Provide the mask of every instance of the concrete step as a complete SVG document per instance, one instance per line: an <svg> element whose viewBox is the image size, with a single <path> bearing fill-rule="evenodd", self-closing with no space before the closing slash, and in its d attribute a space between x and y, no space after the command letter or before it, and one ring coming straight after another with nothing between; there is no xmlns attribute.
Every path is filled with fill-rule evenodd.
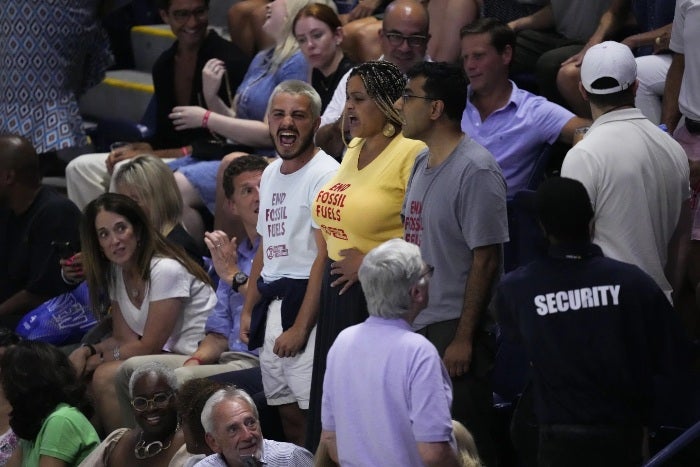
<svg viewBox="0 0 700 467"><path fill-rule="evenodd" d="M115 70L108 71L105 80L90 90L81 98L80 103L81 114L88 119L112 118L121 119L137 122L141 120L154 92L152 78L150 73L136 70Z"/></svg>

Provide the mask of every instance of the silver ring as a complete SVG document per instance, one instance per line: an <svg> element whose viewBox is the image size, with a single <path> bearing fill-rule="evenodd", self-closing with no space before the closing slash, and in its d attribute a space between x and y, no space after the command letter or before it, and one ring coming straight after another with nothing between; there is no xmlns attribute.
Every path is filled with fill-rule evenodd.
<svg viewBox="0 0 700 467"><path fill-rule="evenodd" d="M222 246L221 243L216 243L215 246L216 248L220 248Z"/></svg>

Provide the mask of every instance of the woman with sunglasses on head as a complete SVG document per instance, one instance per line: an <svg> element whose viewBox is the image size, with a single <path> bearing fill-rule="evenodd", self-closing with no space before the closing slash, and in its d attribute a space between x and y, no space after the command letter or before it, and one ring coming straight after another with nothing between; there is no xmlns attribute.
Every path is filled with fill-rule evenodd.
<svg viewBox="0 0 700 467"><path fill-rule="evenodd" d="M292 25L292 29L301 50L312 68L311 84L321 97L322 112L329 103L338 84L343 76L353 67L353 63L345 56L341 48L341 44L343 40L343 31L341 22L337 14L328 6L318 3L314 3L303 8L295 17Z"/></svg>
<svg viewBox="0 0 700 467"><path fill-rule="evenodd" d="M102 293L109 295L112 323L112 336L94 345L85 345L71 353L70 358L80 375L91 376L91 388L95 398L97 413L106 433L122 425L114 380L124 358L168 352L186 355L193 353L204 334L204 322L216 303L216 296L205 271L181 249L173 246L152 226L142 209L130 197L108 192L87 205L81 224L82 258L93 308L99 308Z"/></svg>
<svg viewBox="0 0 700 467"><path fill-rule="evenodd" d="M402 120L392 103L403 95L406 79L397 66L385 61L370 61L355 67L350 73L347 85L347 98L344 115L352 137L338 172L321 190L311 208L313 221L321 227L327 246L329 259L323 279L315 349L309 420L307 434L307 447L314 452L321 431L320 414L322 387L327 353L338 334L347 327L360 323L369 316L363 292L357 280L357 272L364 256L368 251L387 240L404 236L400 213L410 172L416 156L426 148L423 142L405 138L402 134Z"/></svg>
<svg viewBox="0 0 700 467"><path fill-rule="evenodd" d="M39 341L23 341L7 348L0 362L0 377L4 394L12 409L10 416L10 426L21 441L6 465L14 467L57 466L76 466L100 443L97 434L88 419L92 411L85 396L85 387L79 380L73 367L65 355L53 345Z"/></svg>
<svg viewBox="0 0 700 467"><path fill-rule="evenodd" d="M135 466L162 467L181 467L189 456L180 452L185 440L180 425L177 409L177 382L173 370L157 362L150 362L136 369L129 380L129 387L132 409L137 425L134 429L120 428L113 431L105 439L79 467Z"/></svg>

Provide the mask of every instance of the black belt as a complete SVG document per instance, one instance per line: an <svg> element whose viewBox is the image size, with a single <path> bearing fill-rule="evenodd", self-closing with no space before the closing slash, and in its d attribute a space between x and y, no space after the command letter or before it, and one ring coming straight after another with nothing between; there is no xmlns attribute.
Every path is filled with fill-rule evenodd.
<svg viewBox="0 0 700 467"><path fill-rule="evenodd" d="M700 121L689 119L687 116L685 119L685 125L688 132L694 135L696 135L700 134Z"/></svg>

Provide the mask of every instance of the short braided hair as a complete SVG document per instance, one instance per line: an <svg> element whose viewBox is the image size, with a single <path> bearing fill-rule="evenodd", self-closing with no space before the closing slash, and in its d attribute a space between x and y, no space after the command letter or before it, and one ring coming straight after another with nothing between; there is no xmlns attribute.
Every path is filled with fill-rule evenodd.
<svg viewBox="0 0 700 467"><path fill-rule="evenodd" d="M360 77L368 94L374 101L390 122L400 130L402 126L403 121L399 113L393 106L394 102L401 97L405 89L406 82L406 78L396 65L387 61L369 61L355 67L350 73L350 77L356 76Z"/></svg>

